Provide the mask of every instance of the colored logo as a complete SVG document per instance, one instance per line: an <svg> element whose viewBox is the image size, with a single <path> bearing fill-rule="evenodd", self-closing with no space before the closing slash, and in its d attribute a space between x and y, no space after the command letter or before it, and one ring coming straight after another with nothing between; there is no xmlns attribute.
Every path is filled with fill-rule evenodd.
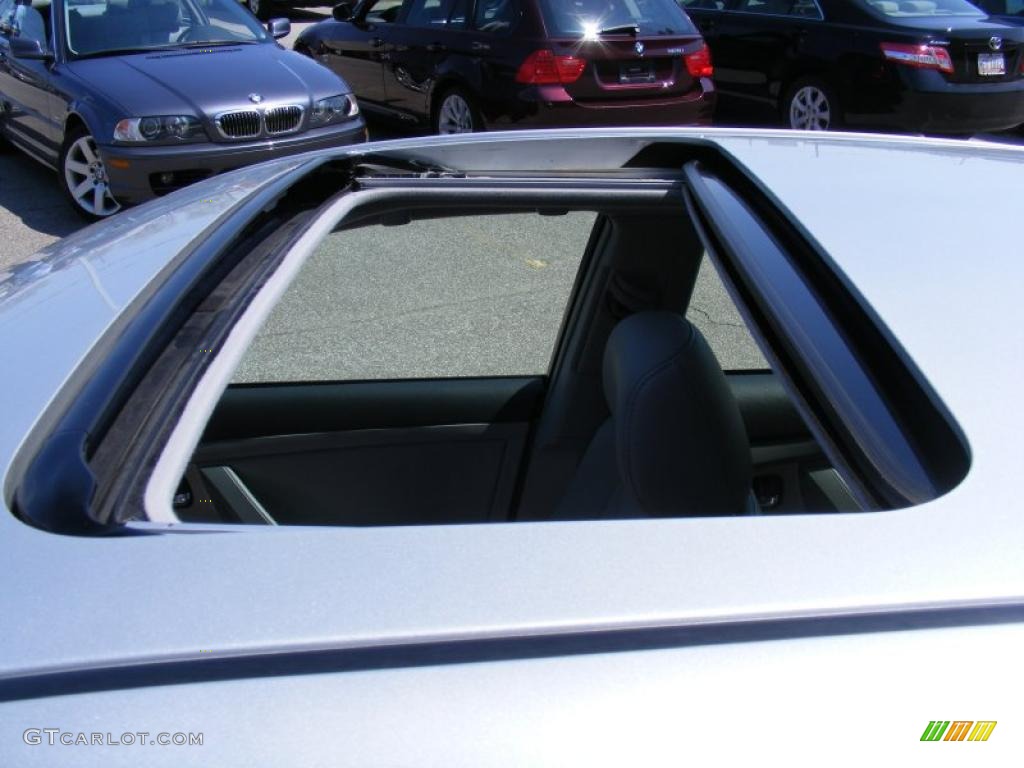
<svg viewBox="0 0 1024 768"><path fill-rule="evenodd" d="M997 721L930 721L920 740L925 741L987 741L996 726Z"/></svg>

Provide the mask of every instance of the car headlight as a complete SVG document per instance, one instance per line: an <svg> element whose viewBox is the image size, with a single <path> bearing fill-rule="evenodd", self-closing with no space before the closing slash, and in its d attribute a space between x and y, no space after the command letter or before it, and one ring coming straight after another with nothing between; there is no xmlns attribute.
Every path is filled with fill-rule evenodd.
<svg viewBox="0 0 1024 768"><path fill-rule="evenodd" d="M154 116L138 118L126 118L117 122L114 131L114 140L120 142L151 142L173 140L187 141L207 137L200 121L192 116L176 115L178 116Z"/></svg>
<svg viewBox="0 0 1024 768"><path fill-rule="evenodd" d="M349 93L316 101L314 105L310 119L312 126L321 126L336 122L347 120L359 114L359 107L354 97Z"/></svg>

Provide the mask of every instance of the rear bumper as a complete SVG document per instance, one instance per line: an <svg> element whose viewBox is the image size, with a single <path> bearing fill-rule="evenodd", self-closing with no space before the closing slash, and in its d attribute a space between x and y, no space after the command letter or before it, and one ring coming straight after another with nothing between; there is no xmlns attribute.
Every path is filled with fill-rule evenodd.
<svg viewBox="0 0 1024 768"><path fill-rule="evenodd" d="M514 107L495 111L490 115L484 113L488 125L496 129L521 128L650 126L711 125L717 97L712 80L703 78L700 87L681 97L660 100L589 102L574 101L561 86L526 87L519 95Z"/></svg>
<svg viewBox="0 0 1024 768"><path fill-rule="evenodd" d="M361 116L353 121L308 132L283 139L226 144L206 143L179 146L131 147L104 145L99 148L104 162L112 193L121 203L140 203L212 175L263 161L320 149L327 149L365 141L367 137L365 123ZM159 178L164 174L173 174L166 183Z"/></svg>
<svg viewBox="0 0 1024 768"><path fill-rule="evenodd" d="M939 72L911 71L900 73L900 87L892 92L886 114L847 115L847 124L892 128L921 133L933 132L959 134L1004 130L1024 123L1024 78L1002 83L949 83Z"/></svg>

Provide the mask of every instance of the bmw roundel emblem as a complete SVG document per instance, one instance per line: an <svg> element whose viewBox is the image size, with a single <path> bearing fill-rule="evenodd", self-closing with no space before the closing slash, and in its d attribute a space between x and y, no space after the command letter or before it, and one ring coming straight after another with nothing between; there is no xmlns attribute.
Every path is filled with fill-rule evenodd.
<svg viewBox="0 0 1024 768"><path fill-rule="evenodd" d="M637 41L634 47L637 54L641 56L643 55L645 48L643 42Z"/></svg>
<svg viewBox="0 0 1024 768"><path fill-rule="evenodd" d="M996 36L992 36L988 42L989 46L992 51L999 51L1002 46L1002 39Z"/></svg>
<svg viewBox="0 0 1024 768"><path fill-rule="evenodd" d="M263 98L260 94L256 93L251 93L248 97L251 102L255 104L258 104L262 102Z"/></svg>

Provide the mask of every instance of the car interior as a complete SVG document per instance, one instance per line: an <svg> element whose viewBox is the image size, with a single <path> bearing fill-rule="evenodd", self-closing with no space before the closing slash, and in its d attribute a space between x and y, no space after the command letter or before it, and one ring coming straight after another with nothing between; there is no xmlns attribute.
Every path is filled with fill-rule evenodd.
<svg viewBox="0 0 1024 768"><path fill-rule="evenodd" d="M859 506L806 425L783 384L747 337L759 365L725 371L707 337L718 338L718 330L748 336L732 303L727 317L711 317L701 303L701 286L712 283L727 297L695 228L685 215L597 209L589 213L587 237L581 242L562 311L553 325L550 364L539 374L501 375L332 377L329 371L308 381L237 379L223 394L174 498L174 515L183 522L358 526L821 513L857 510ZM480 255L523 256L497 232L478 245ZM418 221L415 216L388 226L368 225L363 232L372 243ZM291 287L292 312L311 311L312 294L301 298L301 275ZM576 215L563 209L521 214L546 222ZM435 225L463 227L469 219L447 213ZM359 279L356 267L334 273L340 280ZM363 226L358 221L330 237L343 237ZM358 322L344 332L361 334ZM418 296L425 308L435 299ZM499 314L498 323L517 322Z"/></svg>

